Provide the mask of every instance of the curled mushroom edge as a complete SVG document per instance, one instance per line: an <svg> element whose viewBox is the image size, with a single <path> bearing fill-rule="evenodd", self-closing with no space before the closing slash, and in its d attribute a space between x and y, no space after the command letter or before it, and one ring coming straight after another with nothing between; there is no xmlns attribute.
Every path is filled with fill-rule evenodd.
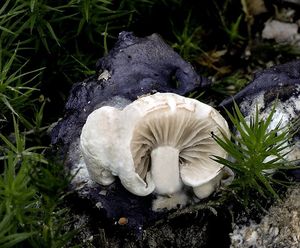
<svg viewBox="0 0 300 248"><path fill-rule="evenodd" d="M153 207L155 211L165 207L161 198L167 198L166 205L184 205L183 199L187 199L185 192L191 187L196 197L200 199L205 198L215 191L222 182L225 174L233 176L232 172L212 159L212 155L227 158L227 153L218 145L212 137L212 133L217 136L223 134L230 138L230 132L226 121L217 110L197 100L170 93L157 93L155 94L139 98L121 110L110 106L105 106L95 110L89 115L82 129L80 140L80 146L82 155L91 179L104 186L109 185L118 177L125 188L132 193L139 196L145 196L155 192L160 198L158 207ZM176 200L170 204L171 198L180 199L179 204ZM231 181L227 179L223 182Z"/></svg>

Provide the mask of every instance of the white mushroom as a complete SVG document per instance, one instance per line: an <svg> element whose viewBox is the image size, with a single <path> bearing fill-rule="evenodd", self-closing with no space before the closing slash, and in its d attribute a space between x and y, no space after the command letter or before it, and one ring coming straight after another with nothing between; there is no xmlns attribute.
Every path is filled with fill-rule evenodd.
<svg viewBox="0 0 300 248"><path fill-rule="evenodd" d="M112 183L115 176L119 177L125 188L134 194L144 196L154 192L160 195L170 195L178 193L188 186L192 187L197 197L202 198L206 197L214 191L222 178L223 166L211 159L212 155L226 157L226 152L212 139L212 133L219 136L221 132L229 137L229 130L225 119L213 108L196 100L169 93L156 93L156 94L140 98L121 110L106 106L96 110L90 114L82 130L81 139L81 150L90 175L93 180L103 185L108 185Z"/></svg>

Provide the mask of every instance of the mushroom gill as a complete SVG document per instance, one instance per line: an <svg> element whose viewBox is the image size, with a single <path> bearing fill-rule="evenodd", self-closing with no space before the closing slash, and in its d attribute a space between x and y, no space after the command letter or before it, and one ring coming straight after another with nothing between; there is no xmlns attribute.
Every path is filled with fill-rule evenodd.
<svg viewBox="0 0 300 248"><path fill-rule="evenodd" d="M195 105L192 109L190 104L187 108L182 104L175 109L167 104L158 110L149 112L139 121L136 124L133 131L133 135L130 146L136 171L141 178L145 180L147 173L153 165L153 159L152 152L161 147L170 147L178 150L177 165L175 163L172 167L180 167L176 170L184 170L184 167L191 167L190 173L186 172L193 182L194 177L199 175L195 170L199 171L208 180L214 176L211 175L211 162L207 162L210 156L217 152L217 156L220 148L212 138L212 133L218 135L220 132L216 123L210 116L210 112L199 117L195 113ZM162 171L166 166L169 172L172 166L168 164L169 160L167 156L169 150L165 149L166 154L160 153L163 157L161 160ZM174 175L170 174L169 179L174 180ZM214 170L219 170L221 166L217 166ZM182 179L180 174L180 176L180 182Z"/></svg>

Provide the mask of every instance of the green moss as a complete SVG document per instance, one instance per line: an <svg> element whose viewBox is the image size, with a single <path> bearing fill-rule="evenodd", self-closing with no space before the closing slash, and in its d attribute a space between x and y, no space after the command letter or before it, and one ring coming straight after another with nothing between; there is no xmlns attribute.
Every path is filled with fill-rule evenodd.
<svg viewBox="0 0 300 248"><path fill-rule="evenodd" d="M292 161L287 161L284 156L291 151L289 142L292 137L294 132L290 125L282 128L280 119L275 127L271 127L271 123L275 112L275 104L269 115L263 119L259 117L258 108L253 116L250 116L250 120L247 122L236 104L234 104L233 114L226 110L226 112L235 130L231 135L231 139L225 136L221 137L214 136L216 141L228 154L229 158L225 159L217 156L215 160L233 170L235 177L234 181L230 184L229 188L238 201L247 207L251 204L259 204L262 200L275 199L279 197L275 185L287 183L289 181L275 179L274 175L281 170L293 169L297 168Z"/></svg>

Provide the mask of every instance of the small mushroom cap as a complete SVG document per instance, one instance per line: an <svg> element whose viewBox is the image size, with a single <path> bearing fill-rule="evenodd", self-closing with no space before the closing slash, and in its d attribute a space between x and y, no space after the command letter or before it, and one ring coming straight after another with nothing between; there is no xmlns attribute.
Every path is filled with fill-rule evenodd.
<svg viewBox="0 0 300 248"><path fill-rule="evenodd" d="M223 167L220 171L216 176L216 177L209 181L201 185L192 188L196 196L200 199L206 198L207 197L221 185L222 186L228 186L233 181L234 175L233 171L229 168L227 167Z"/></svg>
<svg viewBox="0 0 300 248"><path fill-rule="evenodd" d="M88 118L81 135L81 149L89 172L92 179L101 184L106 185L114 181L114 176L118 176L126 189L135 194L142 196L152 193L156 186L158 178L169 178L158 174L168 172L164 168L152 170L151 160L163 161L150 156L152 151L161 146L172 147L179 151L177 162L174 166L179 166L179 172L178 181L170 186L179 191L182 183L188 186L197 187L216 178L222 167L210 158L214 155L225 157L227 153L212 139L212 133L219 136L221 131L229 137L229 130L225 119L213 108L196 100L169 93L156 93L156 94L140 98L127 106L121 111L112 107L106 106L94 111ZM168 192L162 182L158 187L163 191ZM173 158L168 161L177 161Z"/></svg>
<svg viewBox="0 0 300 248"><path fill-rule="evenodd" d="M124 123L122 111L112 107L104 106L94 111L89 115L81 133L80 142L81 151L91 179L102 185L109 185L115 181L115 175L119 177L124 187L132 193L137 195L144 196L152 193L155 187L151 179L150 173L143 180L135 171L132 158L129 147L130 140L127 136L130 131L125 128L131 125Z"/></svg>
<svg viewBox="0 0 300 248"><path fill-rule="evenodd" d="M206 182L201 184L201 185L194 187L193 186L193 190L196 196L200 199L206 198L207 197L214 192L216 188L218 188L219 185L223 176L222 169L221 169L219 173L213 178Z"/></svg>

